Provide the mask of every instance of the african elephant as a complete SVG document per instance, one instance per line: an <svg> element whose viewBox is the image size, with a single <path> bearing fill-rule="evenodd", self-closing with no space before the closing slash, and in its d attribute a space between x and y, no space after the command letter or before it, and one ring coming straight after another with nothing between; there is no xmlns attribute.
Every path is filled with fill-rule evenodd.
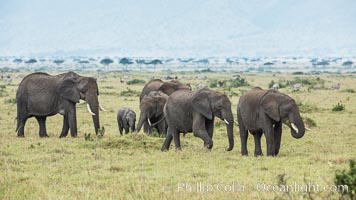
<svg viewBox="0 0 356 200"><path fill-rule="evenodd" d="M248 130L254 136L255 146L255 156L259 156L262 155L261 144L261 137L263 133L265 134L267 146L267 156L274 156L278 155L281 143L282 123L290 124L292 136L297 139L303 137L305 132L305 127L301 117L299 109L294 99L285 94L281 93L276 90L264 90L260 88L255 88L250 91L242 95L239 101L237 111L241 142L241 151L242 155L248 155L247 146Z"/></svg>
<svg viewBox="0 0 356 200"><path fill-rule="evenodd" d="M146 84L142 90L140 97L140 104L145 95L147 95L152 91L160 91L168 95L168 96L174 92L174 91L182 89L187 89L191 90L191 88L190 84L183 84L176 80L168 81L170 82L165 82L159 79L155 79ZM145 120L143 124L144 128L144 132L147 133L151 132L150 131L150 127L149 125Z"/></svg>
<svg viewBox="0 0 356 200"><path fill-rule="evenodd" d="M123 128L125 130L125 134L127 134L129 131L130 128L132 133L133 132L135 131L136 113L132 110L129 108L124 107L124 108L119 109L117 115L117 120L120 134L122 135Z"/></svg>
<svg viewBox="0 0 356 200"><path fill-rule="evenodd" d="M194 136L201 138L204 142L204 146L210 149L214 146L212 141L214 125L214 117L217 117L223 120L226 124L227 133L229 144L227 151L231 151L234 146L234 139L233 134L234 120L231 108L231 103L227 96L218 92L213 91L206 88L194 91L186 90L179 90L170 95L167 100L166 104L164 108L164 112L168 127L166 138L161 150L164 151L168 150L172 139L174 139L176 149L180 150L180 133L193 132Z"/></svg>
<svg viewBox="0 0 356 200"><path fill-rule="evenodd" d="M164 120L163 108L168 98L168 95L160 91L152 91L147 95L145 95L140 104L140 116L139 121L137 125L137 132L141 131L142 126L145 122L149 124L148 132L146 133L151 133L152 128L157 128L159 134L163 134L166 135L166 131L167 127L165 119Z"/></svg>
<svg viewBox="0 0 356 200"><path fill-rule="evenodd" d="M98 94L99 96L97 83L95 78L81 76L73 72L70 72L57 75L50 75L46 73L38 72L26 76L19 85L16 96L17 104L17 127L16 129L18 137L24 137L24 130L25 124L28 118L33 117L37 119L39 126L39 137L48 137L46 129L46 120L47 116L52 116L58 113L64 116L63 121L63 128L60 137L66 137L70 128L72 138L77 136L76 108L75 107L80 99L87 101L87 110L91 113L96 134L100 128L99 117L99 107Z"/></svg>
<svg viewBox="0 0 356 200"><path fill-rule="evenodd" d="M160 79L154 79L145 85L141 93L140 98L140 102L142 101L143 97L152 91L161 91L169 96L171 94L175 91L181 89L187 89L191 90L191 88L190 84L183 84L176 80L168 81L170 82L165 82Z"/></svg>

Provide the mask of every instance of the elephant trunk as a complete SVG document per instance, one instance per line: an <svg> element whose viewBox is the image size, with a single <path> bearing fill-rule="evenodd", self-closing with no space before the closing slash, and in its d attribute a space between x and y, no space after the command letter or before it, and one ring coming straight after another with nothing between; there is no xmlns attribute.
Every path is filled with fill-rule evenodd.
<svg viewBox="0 0 356 200"><path fill-rule="evenodd" d="M88 107L89 112L92 112L92 118L95 130L96 135L97 134L99 129L100 129L99 112L99 104L98 99L96 95L94 97L94 95L88 98L87 97L87 102L89 106Z"/></svg>
<svg viewBox="0 0 356 200"><path fill-rule="evenodd" d="M144 112L143 111L140 115L140 117L138 123L136 127L136 132L139 132L141 129L143 125L147 120L148 119L146 113Z"/></svg>
<svg viewBox="0 0 356 200"><path fill-rule="evenodd" d="M136 131L135 130L135 120L134 119L130 119L129 122L129 126L132 132Z"/></svg>
<svg viewBox="0 0 356 200"><path fill-rule="evenodd" d="M289 118L291 130L291 133L294 138L298 139L304 136L305 132L305 127L300 115L298 114L296 115L290 115Z"/></svg>
<svg viewBox="0 0 356 200"><path fill-rule="evenodd" d="M229 147L225 150L230 151L234 148L234 138L233 133L234 121L233 116L231 112L227 112L230 113L225 116L223 114L223 120L225 121L226 125L227 135L228 137Z"/></svg>

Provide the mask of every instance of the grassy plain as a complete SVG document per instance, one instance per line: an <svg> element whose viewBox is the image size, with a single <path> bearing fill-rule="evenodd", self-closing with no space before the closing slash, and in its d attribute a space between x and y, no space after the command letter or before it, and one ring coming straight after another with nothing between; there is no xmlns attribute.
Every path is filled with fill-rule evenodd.
<svg viewBox="0 0 356 200"><path fill-rule="evenodd" d="M292 92L290 88L283 88L279 90L295 98L301 107L303 117L311 119L317 124L299 140L292 138L289 128L284 126L280 153L278 157L253 157L254 144L251 135L248 141L249 157L241 157L238 127L235 125L235 149L229 153L224 150L228 145L225 126L217 119L214 134L214 148L210 153L204 149L202 141L191 134L181 137L183 151L176 152L173 145L169 152L160 152L164 138L146 136L142 133L119 136L116 119L116 111L123 106L131 107L139 115L139 102L137 96L121 96L120 93L128 88L140 92L144 85L128 85L120 82L120 77L127 75L132 79L137 78L147 81L154 77L159 78L160 74L146 73L125 74L114 72L98 78L100 96L98 101L109 111L100 113L100 122L105 128L105 136L99 140L94 134L91 118L83 103L77 105L78 138L58 138L62 125L62 116L56 115L47 119L47 128L50 138L41 139L38 135L38 126L34 117L26 123L25 138L16 138L15 128L16 105L13 101L20 78L15 78L12 84L2 89L0 100L0 199L207 199L235 199L312 198L317 199L338 198L338 193L328 186L324 192L324 186L333 185L335 171L348 168L348 159L356 159L356 94L343 91L347 89L356 90L356 77L352 75L319 75L325 82L326 88L330 88L333 83L341 83L341 90L309 90L305 86L299 92ZM266 88L271 80L277 81L281 79L291 80L296 76L284 74L242 74L250 86L225 91L232 101L234 117L239 97L243 91L255 86ZM208 84L211 79L230 79L232 74L217 73L196 74L190 73L184 74L176 73L181 82L190 82L194 88L200 82ZM303 192L303 188L288 193L281 191L261 191L263 184L269 185L282 184L301 186L308 184L319 185L319 191ZM331 112L332 106L342 101L346 109L340 112ZM91 133L92 142L85 140L84 133ZM207 76L207 80L196 80L195 76ZM297 77L316 78L316 75L302 75ZM201 189L196 187L197 183L207 187ZM265 141L263 137L263 151L266 152ZM98 76L94 73L81 75ZM223 87L214 89L223 91ZM18 74L12 74L14 78Z"/></svg>

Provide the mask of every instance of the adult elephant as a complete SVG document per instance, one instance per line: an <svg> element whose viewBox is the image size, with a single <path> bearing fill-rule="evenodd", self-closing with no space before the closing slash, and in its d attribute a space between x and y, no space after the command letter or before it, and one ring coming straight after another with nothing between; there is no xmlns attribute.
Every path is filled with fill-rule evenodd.
<svg viewBox="0 0 356 200"><path fill-rule="evenodd" d="M75 109L76 104L81 99L86 101L88 110L91 113L94 125L95 131L97 133L100 126L99 117L98 86L95 78L81 76L73 72L65 73L53 76L46 73L38 72L26 76L19 85L16 96L17 104L17 137L24 137L24 130L25 124L28 118L33 117L37 119L39 126L39 137L48 137L46 129L46 118L59 113L64 116L63 121L63 128L60 137L66 137L70 128L72 138L77 136L76 107Z"/></svg>
<svg viewBox="0 0 356 200"><path fill-rule="evenodd" d="M247 146L248 130L254 136L255 146L255 156L259 156L262 155L261 144L261 137L263 133L265 134L267 146L267 156L274 156L278 155L281 143L282 125L283 122L290 126L292 136L297 139L303 137L305 132L305 127L301 117L299 109L295 101L287 95L274 90L264 90L260 88L255 88L241 96L239 100L237 111L241 142L241 151L242 155L248 155Z"/></svg>
<svg viewBox="0 0 356 200"><path fill-rule="evenodd" d="M140 97L140 105L142 100L142 99L151 92L154 91L160 91L169 96L170 95L174 92L181 89L187 89L191 90L191 88L190 84L184 84L176 80L172 80L168 82L165 82L160 79L155 79L146 84L142 90ZM150 133L151 129L152 129L150 125L149 125L147 121L145 121L143 122L144 132L146 133ZM151 109L156 109L155 107Z"/></svg>
<svg viewBox="0 0 356 200"><path fill-rule="evenodd" d="M167 99L168 99L168 95L160 91L152 91L147 95L145 95L140 104L140 117L137 126L137 132L139 132L144 124L148 122L149 126L147 133L151 133L153 127L157 129L159 134L163 134L166 135L166 131L167 127L164 117L163 109Z"/></svg>
<svg viewBox="0 0 356 200"><path fill-rule="evenodd" d="M226 125L227 133L229 144L227 151L231 151L234 146L234 140L233 133L234 121L231 109L231 103L227 96L218 92L213 91L206 88L194 91L186 90L179 90L170 95L164 108L164 112L168 126L166 138L161 150L163 151L168 150L172 139L174 139L176 149L180 149L180 133L193 132L194 136L201 138L204 142L204 146L210 150L213 146L213 141L214 117L217 117L225 121Z"/></svg>
<svg viewBox="0 0 356 200"><path fill-rule="evenodd" d="M142 90L140 97L140 103L146 94L147 95L152 91L161 91L169 96L170 95L175 91L178 90L183 89L187 89L191 90L191 88L190 84L184 84L176 80L172 80L168 82L165 82L160 79L155 79L146 84Z"/></svg>
<svg viewBox="0 0 356 200"><path fill-rule="evenodd" d="M121 136L124 129L126 135L129 131L130 128L132 133L133 132L135 131L136 113L132 110L130 108L124 107L120 109L119 108L117 115L118 128Z"/></svg>

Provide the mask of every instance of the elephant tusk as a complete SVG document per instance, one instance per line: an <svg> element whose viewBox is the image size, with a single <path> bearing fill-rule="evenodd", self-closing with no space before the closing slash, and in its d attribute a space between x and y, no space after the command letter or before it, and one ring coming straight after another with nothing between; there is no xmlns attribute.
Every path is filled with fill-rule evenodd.
<svg viewBox="0 0 356 200"><path fill-rule="evenodd" d="M149 118L147 119L149 126L152 126L150 119Z"/></svg>
<svg viewBox="0 0 356 200"><path fill-rule="evenodd" d="M310 131L311 131L309 128L305 127L305 130Z"/></svg>
<svg viewBox="0 0 356 200"><path fill-rule="evenodd" d="M297 127L294 123L291 123L291 126L296 133L300 132L299 131Z"/></svg>
<svg viewBox="0 0 356 200"><path fill-rule="evenodd" d="M102 107L100 104L99 107L102 111L108 111Z"/></svg>
<svg viewBox="0 0 356 200"><path fill-rule="evenodd" d="M225 118L224 121L228 126L229 124L229 123Z"/></svg>
<svg viewBox="0 0 356 200"><path fill-rule="evenodd" d="M89 104L87 104L87 108L90 114L94 116L95 116L95 112L94 114L91 109Z"/></svg>

